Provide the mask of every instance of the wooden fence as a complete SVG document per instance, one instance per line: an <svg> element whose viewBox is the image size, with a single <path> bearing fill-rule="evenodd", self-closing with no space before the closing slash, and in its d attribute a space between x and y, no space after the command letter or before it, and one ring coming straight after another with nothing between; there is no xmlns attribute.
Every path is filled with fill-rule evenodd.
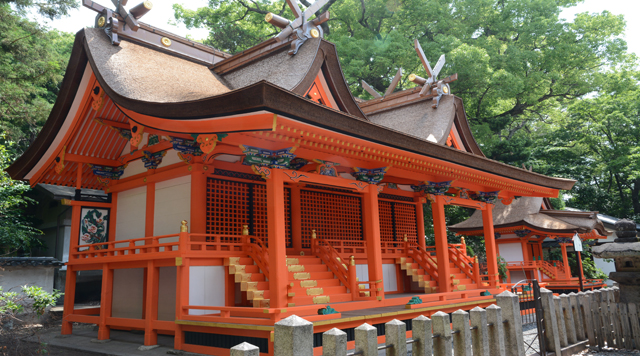
<svg viewBox="0 0 640 356"><path fill-rule="evenodd" d="M640 305L631 303L619 303L619 289L614 287L592 291L566 294L555 296L549 290L541 289L541 300L544 313L544 319L546 350L558 353L563 349L587 339L589 346L601 349L606 346L610 348L625 349L640 349L640 325L638 312Z"/></svg>
<svg viewBox="0 0 640 356"><path fill-rule="evenodd" d="M525 353L518 296L508 291L495 296L497 303L484 309L477 307L468 312L459 310L450 315L443 312L437 312L429 318L422 316L412 319L411 339L407 338L407 325L399 320L393 320L385 324L385 344L379 347L377 328L365 323L355 329L355 350L347 351L347 335L344 331L334 328L322 334L323 355L340 356L376 356L384 349L387 356L406 356L410 344L412 356L445 355L486 356L490 355L503 356L524 356ZM313 323L294 315L275 323L274 331L274 356L310 356L314 355L313 344ZM259 348L246 342L231 348L231 356L259 356Z"/></svg>

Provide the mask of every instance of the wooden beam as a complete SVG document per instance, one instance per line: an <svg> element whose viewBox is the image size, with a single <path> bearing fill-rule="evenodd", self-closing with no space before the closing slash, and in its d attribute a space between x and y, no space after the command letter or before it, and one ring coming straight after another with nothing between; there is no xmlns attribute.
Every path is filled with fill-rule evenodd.
<svg viewBox="0 0 640 356"><path fill-rule="evenodd" d="M99 165L105 166L116 167L121 166L124 164L117 160L103 159L105 158L90 157L79 155L66 153L65 156L65 161L71 162L84 163Z"/></svg>

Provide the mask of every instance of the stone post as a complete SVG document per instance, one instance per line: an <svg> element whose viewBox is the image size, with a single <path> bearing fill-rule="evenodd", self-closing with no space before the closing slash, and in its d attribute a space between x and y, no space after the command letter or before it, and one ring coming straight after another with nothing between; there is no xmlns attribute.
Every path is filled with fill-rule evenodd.
<svg viewBox="0 0 640 356"><path fill-rule="evenodd" d="M240 344L231 348L230 351L230 356L259 356L260 352L258 347L253 345L246 342L244 342Z"/></svg>
<svg viewBox="0 0 640 356"><path fill-rule="evenodd" d="M611 323L609 310L607 302L604 301L600 303L600 316L603 327L604 338L606 341L608 347L613 347L614 345L613 328ZM605 297L607 296L602 296Z"/></svg>
<svg viewBox="0 0 640 356"><path fill-rule="evenodd" d="M596 334L595 325L593 319L593 313L591 307L591 299L594 294L591 291L587 292L578 292L578 307L579 313L582 317L583 321L583 325L589 340L589 345L592 347L596 347Z"/></svg>
<svg viewBox="0 0 640 356"><path fill-rule="evenodd" d="M292 315L274 324L274 354L280 356L313 356L313 323L294 315Z"/></svg>
<svg viewBox="0 0 640 356"><path fill-rule="evenodd" d="M396 319L393 320L385 324L385 338L387 346L393 346L386 349L386 356L407 356L406 331L406 324Z"/></svg>
<svg viewBox="0 0 640 356"><path fill-rule="evenodd" d="M412 320L412 330L413 340L415 341L412 345L412 356L432 356L433 352L433 345L432 320L424 316L418 316Z"/></svg>
<svg viewBox="0 0 640 356"><path fill-rule="evenodd" d="M447 356L452 354L452 339L449 314L439 311L432 315L433 333L438 335L433 341L434 355L445 355Z"/></svg>
<svg viewBox="0 0 640 356"><path fill-rule="evenodd" d="M503 315L503 322L505 319L508 323L504 324L505 332L505 348L514 356L525 356L523 335L522 328L522 322L519 305L519 299L517 295L508 291L496 295L497 305L501 307Z"/></svg>
<svg viewBox="0 0 640 356"><path fill-rule="evenodd" d="M604 347L605 340L604 325L602 319L602 315L600 303L602 297L601 293L598 289L597 291L592 291L591 301L592 315L593 320L594 324L594 329L596 333L596 339L598 347L601 349Z"/></svg>
<svg viewBox="0 0 640 356"><path fill-rule="evenodd" d="M614 302L610 304L610 318L611 318L614 330L614 336L617 348L621 349L625 349L623 338L622 320L620 304Z"/></svg>
<svg viewBox="0 0 640 356"><path fill-rule="evenodd" d="M637 304L628 303L628 310L630 319L633 338L635 345L635 349L640 349L640 324Z"/></svg>
<svg viewBox="0 0 640 356"><path fill-rule="evenodd" d="M546 332L545 334L546 344L549 351L554 351L558 355L561 351L561 345L556 314L555 305L553 301L553 292L542 287L540 290L542 306L543 310L545 327Z"/></svg>
<svg viewBox="0 0 640 356"><path fill-rule="evenodd" d="M471 356L471 336L469 324L469 313L462 310L456 310L452 315L453 333L454 331L453 338L454 356Z"/></svg>
<svg viewBox="0 0 640 356"><path fill-rule="evenodd" d="M323 345L323 356L342 356L346 355L347 351L347 334L341 330L336 328L334 328L324 333L322 337Z"/></svg>
<svg viewBox="0 0 640 356"><path fill-rule="evenodd" d="M562 347L568 346L568 342L567 331L566 326L564 320L564 312L561 304L561 300L559 296L553 296L553 300L556 311L556 317L557 321L560 340Z"/></svg>
<svg viewBox="0 0 640 356"><path fill-rule="evenodd" d="M470 312L470 326L475 329L471 331L473 350L473 356L489 356L489 345L488 326L487 311L479 307L475 307Z"/></svg>
<svg viewBox="0 0 640 356"><path fill-rule="evenodd" d="M572 309L573 317L575 325L576 337L579 341L586 339L585 332L584 323L582 315L580 303L578 299L578 294L572 292L568 295L570 300L570 304Z"/></svg>
<svg viewBox="0 0 640 356"><path fill-rule="evenodd" d="M576 328L570 297L565 294L560 296L561 307L563 311L563 315L565 326L567 333L568 344L573 344L577 343L577 339Z"/></svg>
<svg viewBox="0 0 640 356"><path fill-rule="evenodd" d="M490 355L495 356L506 356L506 351L504 341L504 332L502 320L502 313L501 308L494 304L493 304L486 308L487 316L487 324L492 324L488 328L488 338Z"/></svg>
<svg viewBox="0 0 640 356"><path fill-rule="evenodd" d="M626 303L618 303L622 331L624 338L624 348L628 350L633 349L633 341L629 319L628 307Z"/></svg>
<svg viewBox="0 0 640 356"><path fill-rule="evenodd" d="M365 323L360 326L355 328L354 332L355 336L355 352L358 353L360 352L362 356L378 356L377 343L377 329L369 324Z"/></svg>

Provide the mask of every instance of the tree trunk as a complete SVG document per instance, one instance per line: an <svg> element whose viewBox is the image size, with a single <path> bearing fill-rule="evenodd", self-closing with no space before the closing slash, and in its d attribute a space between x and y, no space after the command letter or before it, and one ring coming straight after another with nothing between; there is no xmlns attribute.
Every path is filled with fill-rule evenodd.
<svg viewBox="0 0 640 356"><path fill-rule="evenodd" d="M634 215L639 215L640 213L640 178L636 178L638 179L635 179L631 196L634 213Z"/></svg>

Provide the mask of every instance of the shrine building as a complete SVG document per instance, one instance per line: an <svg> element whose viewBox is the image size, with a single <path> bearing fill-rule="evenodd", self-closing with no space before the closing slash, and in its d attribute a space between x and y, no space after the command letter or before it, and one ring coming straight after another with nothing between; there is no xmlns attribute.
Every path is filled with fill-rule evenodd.
<svg viewBox="0 0 640 356"><path fill-rule="evenodd" d="M579 275L573 276L569 267L568 252L574 252L574 238L579 238L582 244L589 240L605 239L612 233L607 231L595 212L560 210L554 210L549 199L537 197L520 197L508 205L498 202L494 205L493 220L497 254L505 259L508 275L506 282L513 284L525 279L536 279L546 288L556 291L579 291L581 278L583 290L605 287L604 281L600 279L585 279L581 259L577 259ZM464 236L476 236L484 234L482 215L475 212L469 219L449 227L450 230ZM549 257L549 248L545 248L544 244L560 246L561 252L561 260L551 260L545 256Z"/></svg>
<svg viewBox="0 0 640 356"><path fill-rule="evenodd" d="M144 330L144 345L157 345L158 334L174 335L174 349L209 354L229 354L229 349L245 340L260 347L261 354L272 354L273 323L294 313L314 323L316 352L321 355L321 333L335 327L348 331L353 346L353 328L366 322L372 325L434 313L490 305L505 287L499 277L493 212L526 199L557 197L559 190L571 190L574 180L549 177L486 158L473 138L461 99L451 94L449 85L458 75L437 79L444 57L432 69L417 41L413 43L429 77L409 76L416 88L394 92L402 75L401 70L383 95L364 83L375 99L360 102L353 97L342 73L335 45L323 39L321 24L328 19L328 13L312 18L324 0L316 2L303 13L293 1L295 21L268 14L267 21L283 29L279 36L232 55L139 22L146 5L112 10L87 0L82 3L98 12L96 27L78 31L61 89L48 121L31 147L7 170L14 179L76 188L75 198L64 202L72 207L71 243L68 260L62 334L71 334L73 323L98 324L98 340L109 340L111 329ZM473 232L486 237L486 270L463 244L448 244L444 205L456 205L476 209ZM86 271L102 271L101 303L95 308L75 309L74 298L77 274ZM436 246L425 246L424 203L432 206ZM108 196L83 195L81 189L102 189Z"/></svg>

